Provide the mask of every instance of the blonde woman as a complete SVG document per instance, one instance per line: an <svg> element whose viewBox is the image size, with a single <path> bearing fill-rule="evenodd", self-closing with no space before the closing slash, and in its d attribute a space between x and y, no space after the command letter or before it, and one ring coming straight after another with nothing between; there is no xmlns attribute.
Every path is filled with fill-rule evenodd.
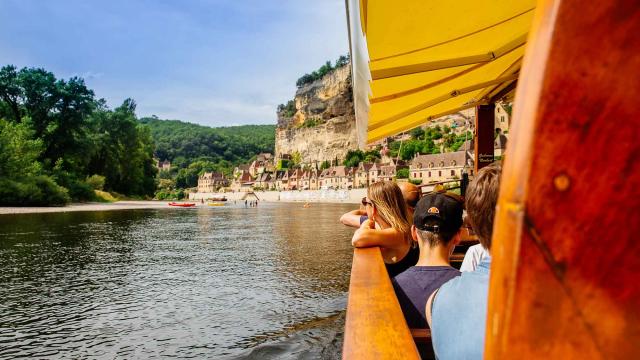
<svg viewBox="0 0 640 360"><path fill-rule="evenodd" d="M366 197L362 199L362 203L366 210L368 217L356 231L352 239L353 247L380 247L381 251L389 276L393 277L416 264L419 256L419 250L412 239L411 234L411 225L408 219L408 211L400 188L393 182L386 181L372 184L368 189Z"/></svg>

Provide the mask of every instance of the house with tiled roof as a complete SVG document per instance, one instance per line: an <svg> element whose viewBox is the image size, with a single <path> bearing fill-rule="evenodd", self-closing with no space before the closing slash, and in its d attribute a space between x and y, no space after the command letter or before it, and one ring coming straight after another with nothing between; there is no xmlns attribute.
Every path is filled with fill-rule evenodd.
<svg viewBox="0 0 640 360"><path fill-rule="evenodd" d="M222 187L228 186L229 184L223 173L219 172L204 172L198 179L198 184L197 191L200 193L210 193L218 191Z"/></svg>
<svg viewBox="0 0 640 360"><path fill-rule="evenodd" d="M354 183L355 169L357 168L351 167L345 167L344 172L344 176L343 174L340 178L339 188L342 189L351 189L354 187Z"/></svg>
<svg viewBox="0 0 640 360"><path fill-rule="evenodd" d="M301 187L301 180L303 173L304 172L300 169L293 169L289 175L289 179L287 188L290 190L299 190Z"/></svg>
<svg viewBox="0 0 640 360"><path fill-rule="evenodd" d="M318 170L311 170L309 174L309 190L316 190L320 189L319 181L320 179L320 171Z"/></svg>
<svg viewBox="0 0 640 360"><path fill-rule="evenodd" d="M323 169L318 178L318 188L321 189L327 189L329 188L330 178L332 170L332 168Z"/></svg>
<svg viewBox="0 0 640 360"><path fill-rule="evenodd" d="M439 154L416 155L409 165L410 178L415 179L421 179L423 184L442 181L461 179L463 171L466 165L468 173L472 175L473 163L473 158L468 151L459 151Z"/></svg>
<svg viewBox="0 0 640 360"><path fill-rule="evenodd" d="M284 189L282 181L283 178L286 173L286 170L277 170L274 175L274 181L273 188L276 190L282 190Z"/></svg>
<svg viewBox="0 0 640 360"><path fill-rule="evenodd" d="M272 178L272 174L268 173L261 173L256 179L254 183L254 188L260 188L265 190L269 190L271 187L273 183Z"/></svg>
<svg viewBox="0 0 640 360"><path fill-rule="evenodd" d="M249 189L253 186L254 182L248 170L239 170L231 185L232 190L236 191L240 191Z"/></svg>
<svg viewBox="0 0 640 360"><path fill-rule="evenodd" d="M358 166L354 171L354 185L353 183L354 188L364 188L368 187L369 183L369 171L373 164L374 163L370 163L360 162Z"/></svg>
<svg viewBox="0 0 640 360"><path fill-rule="evenodd" d="M381 172L381 166L382 166L379 162L375 162L369 169L369 176L368 183L367 187L374 183L379 181L378 178Z"/></svg>

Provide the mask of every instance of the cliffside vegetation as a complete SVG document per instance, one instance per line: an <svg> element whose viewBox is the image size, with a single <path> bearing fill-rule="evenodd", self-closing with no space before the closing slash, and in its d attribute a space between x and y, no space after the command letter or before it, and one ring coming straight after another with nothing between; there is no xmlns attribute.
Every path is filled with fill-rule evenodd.
<svg viewBox="0 0 640 360"><path fill-rule="evenodd" d="M336 69L346 65L349 63L350 59L349 55L342 55L332 64L329 60L318 69L310 73L305 74L296 81L296 86L300 88L315 81L320 79ZM296 113L296 109L294 100L290 100L285 104L279 104L276 111L284 117L291 117Z"/></svg>
<svg viewBox="0 0 640 360"><path fill-rule="evenodd" d="M153 161L154 143L147 128L137 123L135 113L135 101L128 99L116 109L109 109L103 99L96 99L93 91L87 88L82 78L73 77L68 80L56 79L53 73L37 68L24 68L20 70L9 64L0 69L0 205L62 205L71 200L96 200L95 186L130 196L146 196L154 194L156 170Z"/></svg>
<svg viewBox="0 0 640 360"><path fill-rule="evenodd" d="M333 66L329 60L318 69L309 74L305 74L296 81L296 86L299 88L305 85L322 78L324 76L337 68L341 67L349 63L349 55L341 55L335 62Z"/></svg>

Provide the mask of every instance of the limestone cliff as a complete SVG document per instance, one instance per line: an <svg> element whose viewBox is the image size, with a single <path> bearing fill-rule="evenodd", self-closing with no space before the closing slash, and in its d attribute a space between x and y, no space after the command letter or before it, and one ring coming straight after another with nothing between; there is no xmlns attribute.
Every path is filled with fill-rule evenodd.
<svg viewBox="0 0 640 360"><path fill-rule="evenodd" d="M283 154L301 153L302 164L315 164L325 160L344 159L348 150L357 148L356 129L352 94L350 65L348 64L332 71L320 79L300 87L296 92L293 104L287 109L281 109L278 113L278 124L276 129L275 150L277 160Z"/></svg>

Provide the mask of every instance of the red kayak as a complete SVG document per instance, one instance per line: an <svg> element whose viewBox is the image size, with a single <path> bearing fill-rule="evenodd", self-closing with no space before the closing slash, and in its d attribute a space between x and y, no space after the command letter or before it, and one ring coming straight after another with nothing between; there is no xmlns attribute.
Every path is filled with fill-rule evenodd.
<svg viewBox="0 0 640 360"><path fill-rule="evenodd" d="M169 206L186 207L194 207L197 205L194 203L181 203L172 202L168 203Z"/></svg>

